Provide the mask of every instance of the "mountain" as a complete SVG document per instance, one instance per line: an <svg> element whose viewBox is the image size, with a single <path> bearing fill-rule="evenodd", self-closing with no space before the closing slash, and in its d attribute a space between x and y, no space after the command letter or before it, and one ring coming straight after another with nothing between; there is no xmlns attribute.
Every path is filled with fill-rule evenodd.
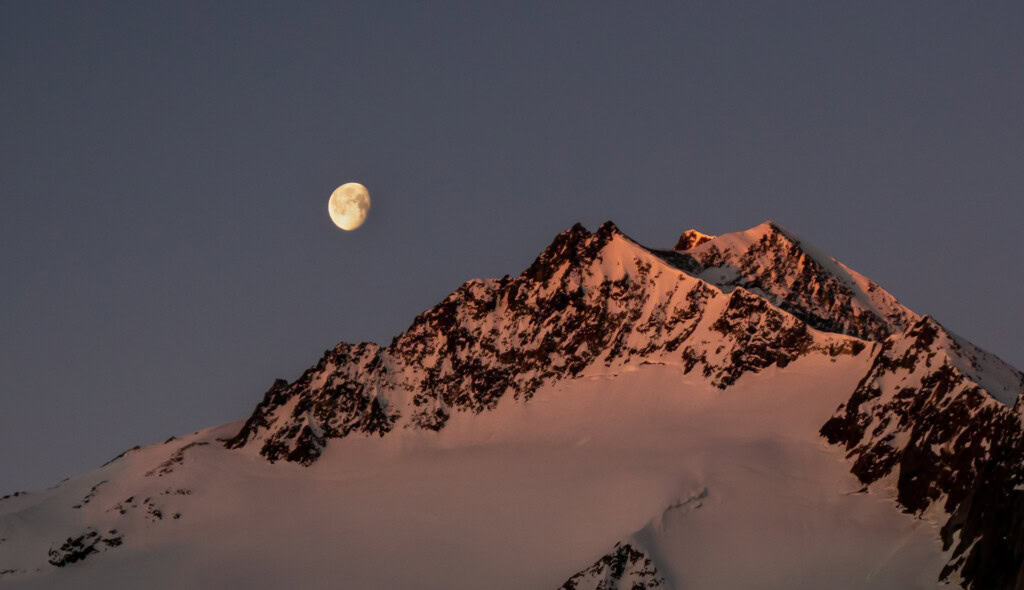
<svg viewBox="0 0 1024 590"><path fill-rule="evenodd" d="M1024 580L1024 374L906 307L879 286L773 222L718 237L687 229L673 249L646 249L608 222L593 233L578 224L563 232L519 276L469 281L419 317L388 345L340 343L294 381L276 380L247 419L127 452L99 469L69 479L50 489L0 499L0 587L228 587L546 588L931 588L950 583L973 589L1020 589Z"/></svg>

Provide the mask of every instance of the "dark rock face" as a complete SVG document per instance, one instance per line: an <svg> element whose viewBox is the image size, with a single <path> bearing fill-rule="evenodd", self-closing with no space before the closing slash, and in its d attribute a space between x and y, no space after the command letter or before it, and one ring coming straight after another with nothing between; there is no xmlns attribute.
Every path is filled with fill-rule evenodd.
<svg viewBox="0 0 1024 590"><path fill-rule="evenodd" d="M937 501L950 517L941 531L945 548L954 547L952 559L941 575L945 578L958 571L970 589L1014 589L1024 582L1024 494L1018 487L1024 482L1024 428L1019 411L999 403L955 367L953 341L940 325L925 316L904 334L892 337L879 345L873 365L849 399L820 430L831 444L844 444L853 463L852 472L867 485L893 473L897 474L897 500L909 512L922 513Z"/></svg>
<svg viewBox="0 0 1024 590"><path fill-rule="evenodd" d="M561 586L559 590L647 590L653 588L666 588L666 582L660 575L649 556L629 544L616 543L612 551L598 559L594 564L572 576Z"/></svg>
<svg viewBox="0 0 1024 590"><path fill-rule="evenodd" d="M398 415L387 410L388 401L378 397L376 384L387 376L387 368L383 365L380 346L371 343L351 344L341 343L322 357L318 363L292 384L280 379L276 380L238 434L226 442L227 448L239 448L256 439L258 434L265 434L260 452L271 461L283 459L308 465L319 457L329 438L340 438L355 432L383 435L391 429Z"/></svg>
<svg viewBox="0 0 1024 590"><path fill-rule="evenodd" d="M63 567L85 559L89 556L122 545L123 537L116 529L112 529L102 534L95 529L90 527L78 536L68 538L58 546L51 547L49 551L49 563L56 567Z"/></svg>
<svg viewBox="0 0 1024 590"><path fill-rule="evenodd" d="M803 322L771 305L765 300L739 287L726 294L689 275L662 263L659 257L624 237L610 221L592 234L578 224L557 236L550 246L520 276L467 282L437 305L416 318L408 330L383 349L373 344L339 344L292 384L277 380L239 433L226 444L233 449L260 440L260 452L271 461L282 459L308 464L318 458L330 439L356 433L385 435L403 418L405 427L441 430L454 411L482 412L493 409L504 396L527 400L543 384L577 376L590 366L616 367L640 361L681 366L685 372L698 371L718 387L726 388L747 372L756 372L774 364L783 366L817 345ZM849 352L849 342L838 337L831 353Z"/></svg>
<svg viewBox="0 0 1024 590"><path fill-rule="evenodd" d="M782 368L810 347L812 340L805 324L789 316L780 314L763 299L738 288L729 297L729 303L725 311L711 327L726 337L743 344L734 348L730 354L730 360L724 372L715 376L722 385L731 385L745 370L754 370L776 364Z"/></svg>

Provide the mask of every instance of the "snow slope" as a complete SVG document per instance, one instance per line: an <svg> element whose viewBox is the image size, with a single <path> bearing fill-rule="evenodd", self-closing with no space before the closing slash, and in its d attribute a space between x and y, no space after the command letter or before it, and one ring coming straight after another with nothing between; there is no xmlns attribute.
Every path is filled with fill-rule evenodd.
<svg viewBox="0 0 1024 590"><path fill-rule="evenodd" d="M783 368L748 376L724 392L673 367L652 365L617 374L593 375L540 389L530 402L504 400L495 411L477 415L459 414L443 431L403 430L383 438L365 434L336 441L311 467L266 462L258 454L228 451L215 442L239 427L233 424L132 452L105 467L42 492L0 503L5 535L37 535L22 554L0 545L0 567L30 570L0 578L0 585L20 588L201 587L422 588L554 588L607 551L614 539L635 538L646 547L670 588L778 588L932 588L944 561L933 522L898 513L886 494L860 493L838 450L817 437L815 428L866 369L867 355L836 357L816 353ZM51 544L78 531L77 512L100 530L118 529L125 544L67 567L48 567L45 554ZM699 508L681 508L679 502L707 490ZM146 497L164 513L162 520L147 517ZM100 481L104 481L84 508L72 508ZM190 443L179 464L168 460ZM23 529L9 529L11 521L22 521Z"/></svg>

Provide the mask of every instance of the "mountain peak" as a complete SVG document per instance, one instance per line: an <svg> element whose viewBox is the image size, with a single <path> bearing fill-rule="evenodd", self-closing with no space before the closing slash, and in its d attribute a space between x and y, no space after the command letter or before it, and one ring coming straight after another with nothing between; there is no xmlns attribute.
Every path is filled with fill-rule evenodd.
<svg viewBox="0 0 1024 590"><path fill-rule="evenodd" d="M610 235L622 233L613 221L607 219L600 227L597 233Z"/></svg>
<svg viewBox="0 0 1024 590"><path fill-rule="evenodd" d="M871 340L880 340L895 332L901 332L917 319L916 315L878 285L824 253L772 219L744 231L725 234L691 244L683 253L677 245L676 254L687 259L679 262L680 266L725 290L742 287L768 297L772 302L821 330L844 333Z"/></svg>
<svg viewBox="0 0 1024 590"><path fill-rule="evenodd" d="M735 236L741 240L750 243L755 243L768 241L777 244L777 248L784 249L798 250L814 258L817 262L826 263L835 259L818 250L799 235L772 219L769 219L744 231L724 235L721 237Z"/></svg>
<svg viewBox="0 0 1024 590"><path fill-rule="evenodd" d="M773 219L768 219L747 231L761 230L763 232L773 231L784 234L791 238L791 239L798 240L792 232Z"/></svg>
<svg viewBox="0 0 1024 590"><path fill-rule="evenodd" d="M617 236L626 237L611 220L603 223L596 232L591 232L578 222L568 229L556 235L550 245L537 257L532 265L524 271L522 275L542 282L551 278L562 265L566 263L578 265L586 261L593 260L603 248Z"/></svg>
<svg viewBox="0 0 1024 590"><path fill-rule="evenodd" d="M774 365L781 367L814 350L838 355L864 348L833 334L817 333L796 315L779 308L762 294L743 287L723 290L633 241L609 221L592 233L578 223L557 235L531 266L514 278L469 281L415 321L385 349L340 345L288 388L288 396L271 390L230 446L246 446L257 441L261 453L270 460L285 459L307 464L316 460L331 438L342 438L351 433L384 434L396 426L440 431L455 411L481 412L495 408L501 398L528 399L543 385L579 376L586 370L601 372L640 362L679 367L683 374L694 372L717 388L728 388L744 374L755 373Z"/></svg>
<svg viewBox="0 0 1024 590"><path fill-rule="evenodd" d="M706 234L692 228L683 232L674 248L677 251L685 251L711 240L717 236Z"/></svg>

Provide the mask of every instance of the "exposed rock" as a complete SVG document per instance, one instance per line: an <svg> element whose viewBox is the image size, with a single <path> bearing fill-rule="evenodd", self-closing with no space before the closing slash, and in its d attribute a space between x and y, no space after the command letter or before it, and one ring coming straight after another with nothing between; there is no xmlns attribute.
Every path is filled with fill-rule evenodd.
<svg viewBox="0 0 1024 590"><path fill-rule="evenodd" d="M1017 589L1024 579L1024 493L1016 489L1024 480L1024 426L1019 413L999 402L958 369L956 343L940 325L926 315L903 334L890 337L878 349L872 367L849 399L820 430L831 443L844 445L852 462L852 472L867 485L895 472L898 502L909 512L922 513L937 501L950 516L941 532L945 549L953 548L952 558L942 574L944 580L956 571L965 580L965 587L973 589Z"/></svg>
<svg viewBox="0 0 1024 590"><path fill-rule="evenodd" d="M318 458L329 438L340 438L355 432L382 435L390 430L398 416L387 412L388 401L376 397L376 381L386 375L379 346L371 343L351 344L341 343L322 357L316 366L309 369L291 385L280 379L276 380L238 434L226 442L227 448L239 448L253 440L262 439L261 454L273 461L281 459L307 464Z"/></svg>
<svg viewBox="0 0 1024 590"><path fill-rule="evenodd" d="M183 463L186 451L194 447L208 445L210 442L201 441L186 444L177 449L169 458L150 471L146 472L145 476L150 477L154 476L161 477L169 474L173 472L175 468Z"/></svg>
<svg viewBox="0 0 1024 590"><path fill-rule="evenodd" d="M63 567L85 559L89 556L123 544L123 536L115 529L111 529L102 535L95 529L90 527L81 534L73 537L69 537L58 546L50 547L48 562L55 567Z"/></svg>
<svg viewBox="0 0 1024 590"><path fill-rule="evenodd" d="M616 543L612 551L598 559L594 564L572 576L561 586L559 590L645 590L653 588L666 589L667 585L665 580L658 572L650 557L630 544Z"/></svg>
<svg viewBox="0 0 1024 590"><path fill-rule="evenodd" d="M162 520L165 516L164 509L154 501L152 497L147 497L139 501L136 496L130 496L109 508L106 512L116 512L123 517L131 512L141 511L145 519L154 522ZM188 490L178 490L178 494L187 495L192 493ZM169 495L169 492L163 492L159 495ZM173 517L179 518L180 514Z"/></svg>

